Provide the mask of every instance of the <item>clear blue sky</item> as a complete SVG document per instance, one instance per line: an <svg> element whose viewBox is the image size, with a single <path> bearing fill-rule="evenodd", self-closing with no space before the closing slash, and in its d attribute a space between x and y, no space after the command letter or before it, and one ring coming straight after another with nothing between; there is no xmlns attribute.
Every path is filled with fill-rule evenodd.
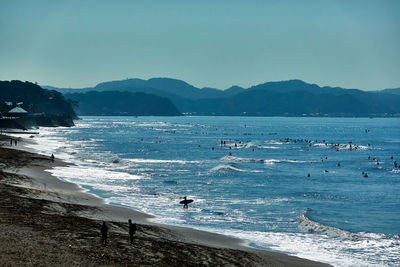
<svg viewBox="0 0 400 267"><path fill-rule="evenodd" d="M312 83L370 90L381 88L400 87L400 0L363 0L267 1L181 0L105 1L97 0L41 1L0 0L0 80L21 79L59 87L86 87L105 81L132 78L170 77L184 80L198 87L215 87L224 89L234 84L246 87L268 81L299 79Z"/></svg>

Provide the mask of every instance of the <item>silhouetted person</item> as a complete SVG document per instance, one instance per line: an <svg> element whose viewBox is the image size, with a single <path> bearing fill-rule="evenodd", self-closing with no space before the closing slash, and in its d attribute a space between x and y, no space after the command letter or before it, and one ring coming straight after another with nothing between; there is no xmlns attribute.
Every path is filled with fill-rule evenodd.
<svg viewBox="0 0 400 267"><path fill-rule="evenodd" d="M366 178L368 177L367 173L365 173L363 177Z"/></svg>
<svg viewBox="0 0 400 267"><path fill-rule="evenodd" d="M105 222L103 221L102 227L101 227L102 243L103 245L107 245L107 240L108 228Z"/></svg>
<svg viewBox="0 0 400 267"><path fill-rule="evenodd" d="M309 172L307 175L307 177L310 177L311 176Z"/></svg>
<svg viewBox="0 0 400 267"><path fill-rule="evenodd" d="M10 146L14 145L13 144L13 139L10 139Z"/></svg>
<svg viewBox="0 0 400 267"><path fill-rule="evenodd" d="M184 204L183 208L186 208L187 210L188 206L187 202L187 198L185 195L184 200Z"/></svg>
<svg viewBox="0 0 400 267"><path fill-rule="evenodd" d="M337 165L339 168L341 165L339 161Z"/></svg>
<svg viewBox="0 0 400 267"><path fill-rule="evenodd" d="M51 154L51 161L54 162L55 157L53 156L55 155Z"/></svg>
<svg viewBox="0 0 400 267"><path fill-rule="evenodd" d="M17 146L17 139L15 139L14 142L15 142L15 146Z"/></svg>
<svg viewBox="0 0 400 267"><path fill-rule="evenodd" d="M133 244L133 237L136 232L136 223L132 224L132 222L130 218L128 221L129 231L129 235L131 244Z"/></svg>

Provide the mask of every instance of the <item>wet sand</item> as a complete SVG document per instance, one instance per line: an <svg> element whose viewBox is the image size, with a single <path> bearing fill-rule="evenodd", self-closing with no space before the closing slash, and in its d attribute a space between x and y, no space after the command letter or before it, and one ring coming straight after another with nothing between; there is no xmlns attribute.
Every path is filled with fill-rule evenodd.
<svg viewBox="0 0 400 267"><path fill-rule="evenodd" d="M328 266L328 265L278 253L250 248L244 245L242 240L226 236L188 228L153 223L149 221L151 215L125 208L105 204L103 200L93 195L86 193L77 185L59 180L45 171L55 166L63 166L67 163L57 160L53 163L50 157L26 151L23 140L19 140L18 146L10 146L10 137L0 135L0 266L106 266L139 266L144 265L173 266ZM109 228L108 246L101 246L100 229L102 221L106 221ZM133 246L129 241L127 220L130 218L138 224Z"/></svg>

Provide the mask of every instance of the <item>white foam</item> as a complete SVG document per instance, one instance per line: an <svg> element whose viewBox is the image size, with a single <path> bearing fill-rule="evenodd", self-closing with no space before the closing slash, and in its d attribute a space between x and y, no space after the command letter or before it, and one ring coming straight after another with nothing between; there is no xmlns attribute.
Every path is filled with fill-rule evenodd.
<svg viewBox="0 0 400 267"><path fill-rule="evenodd" d="M274 140L273 140L268 140L264 142L265 144L280 145L287 144L283 142L282 141Z"/></svg>
<svg viewBox="0 0 400 267"><path fill-rule="evenodd" d="M311 220L305 215L307 214L302 214L299 219L299 224L298 226L301 231L316 234L323 234L327 236L335 238L348 239L355 240L359 238L357 235L347 231L340 229L328 226L326 226L317 222Z"/></svg>
<svg viewBox="0 0 400 267"><path fill-rule="evenodd" d="M249 170L241 169L235 166L228 164L222 164L224 165L219 165L211 169L210 172L225 172L229 171L244 172L263 172L259 170Z"/></svg>
<svg viewBox="0 0 400 267"><path fill-rule="evenodd" d="M159 164L166 163L185 164L197 164L202 162L200 161L195 161L177 160L167 160L153 159L135 158L129 158L131 159L126 159L124 160L136 163L154 163Z"/></svg>
<svg viewBox="0 0 400 267"><path fill-rule="evenodd" d="M111 171L107 170L103 168L98 168L90 166L82 166L72 165L74 166L62 167L56 167L49 170L53 175L74 183L93 185L98 184L105 183L107 184L114 181L124 181L133 180L148 179L150 178L142 175L135 175L123 172Z"/></svg>
<svg viewBox="0 0 400 267"><path fill-rule="evenodd" d="M232 165L226 164L228 165L219 165L211 169L210 172L218 172L231 171L229 170L234 171L243 172L246 170L243 170Z"/></svg>
<svg viewBox="0 0 400 267"><path fill-rule="evenodd" d="M336 144L336 146L328 143L314 143L313 146L324 148L331 148L341 150L349 150L350 148L353 150L366 150L371 148L368 146L352 144L350 147L350 144Z"/></svg>
<svg viewBox="0 0 400 267"><path fill-rule="evenodd" d="M273 164L282 162L293 163L305 163L306 161L295 160L291 160L283 159L285 160L271 159L259 159L247 158L243 158L227 155L229 156L225 156L220 159L221 161L230 162L252 162L256 162L268 164L272 165Z"/></svg>
<svg viewBox="0 0 400 267"><path fill-rule="evenodd" d="M260 159L243 158L232 156L225 156L220 159L221 161L230 162L264 162L264 160Z"/></svg>
<svg viewBox="0 0 400 267"><path fill-rule="evenodd" d="M218 230L219 233L225 234L243 239L258 246L269 248L273 250L284 252L292 255L317 261L328 263L338 267L361 266L395 266L400 259L399 240L387 238L383 236L378 236L375 240L370 238L363 238L355 241L351 240L333 239L325 235L316 235L305 233L262 232L258 231L231 230Z"/></svg>

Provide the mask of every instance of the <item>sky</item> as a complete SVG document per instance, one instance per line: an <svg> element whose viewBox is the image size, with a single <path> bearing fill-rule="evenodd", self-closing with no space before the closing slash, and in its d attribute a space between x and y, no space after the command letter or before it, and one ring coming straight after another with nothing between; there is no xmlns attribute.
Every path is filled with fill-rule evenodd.
<svg viewBox="0 0 400 267"><path fill-rule="evenodd" d="M0 0L0 80L25 80L58 87L75 88L91 87L100 82L130 78L170 77L183 80L195 86L225 89L233 85L247 87L269 81L297 79L316 84L370 90L400 87L400 0L306 0L250 0L244 1L228 0L175 0L111 1L95 0L43 1Z"/></svg>

